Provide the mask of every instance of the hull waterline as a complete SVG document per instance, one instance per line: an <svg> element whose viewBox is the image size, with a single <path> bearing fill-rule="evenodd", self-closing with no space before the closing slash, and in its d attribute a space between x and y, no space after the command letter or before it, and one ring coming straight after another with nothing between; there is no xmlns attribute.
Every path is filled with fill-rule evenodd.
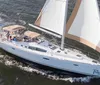
<svg viewBox="0 0 100 85"><path fill-rule="evenodd" d="M83 64L78 62L66 60L58 59L55 58L50 56L40 54L35 52L29 51L25 48L26 49L23 49L19 47L4 43L0 43L0 47L4 50L12 54L20 57L21 58L35 63L45 66L57 69L64 71L66 71L70 72L84 75L99 76L99 72L95 72L94 73L96 67L98 71L99 71L100 69L98 70L98 67L100 67L100 66L89 65L87 64ZM84 67L80 67L76 65L81 65ZM85 69L87 70L82 70Z"/></svg>

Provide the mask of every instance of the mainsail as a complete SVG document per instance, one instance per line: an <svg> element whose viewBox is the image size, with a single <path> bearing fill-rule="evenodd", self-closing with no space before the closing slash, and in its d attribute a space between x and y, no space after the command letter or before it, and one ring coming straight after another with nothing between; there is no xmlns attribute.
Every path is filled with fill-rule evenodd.
<svg viewBox="0 0 100 85"><path fill-rule="evenodd" d="M68 19L67 28L66 37L71 38L69 39L73 39L82 43L89 46L94 49L100 52L100 22L99 11L98 7L97 0L77 0L76 5L69 20Z"/></svg>
<svg viewBox="0 0 100 85"><path fill-rule="evenodd" d="M65 13L67 10L66 9L66 5L68 5L68 3L65 3L69 0L46 0L46 2L37 19L35 22L35 25L50 31L54 33L56 33L60 35L63 35L64 22L65 18Z"/></svg>
<svg viewBox="0 0 100 85"><path fill-rule="evenodd" d="M76 3L76 4L72 13L67 23L66 33L65 36L69 38L80 42L100 52L100 22L99 11L98 7L97 0L77 0ZM66 9L67 6L65 5L68 5L68 0L46 0L46 2L37 19L35 22L35 26L39 27L39 29L43 29L42 28L47 30L48 31L52 32L54 34L58 34L62 36L64 35L64 34L63 30L64 31L65 18L66 14L65 16L67 10Z"/></svg>

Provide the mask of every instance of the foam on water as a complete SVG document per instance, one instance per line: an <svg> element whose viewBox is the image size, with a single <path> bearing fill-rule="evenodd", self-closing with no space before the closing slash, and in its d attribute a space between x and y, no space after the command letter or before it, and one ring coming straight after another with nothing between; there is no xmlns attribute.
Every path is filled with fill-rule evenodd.
<svg viewBox="0 0 100 85"><path fill-rule="evenodd" d="M41 69L40 69L36 67L30 67L29 65L25 65L22 63L13 59L13 58L6 55L7 56L1 55L0 56L0 62L6 65L7 66L14 66L20 68L22 70L26 71L27 72L39 74L45 76L45 77L50 79L55 80L68 81L72 83L77 82L82 82L86 83L91 81L91 79L94 79L98 77L86 76L88 77L63 77L63 75L61 76L60 74L60 76L55 73L51 72L53 71L48 71Z"/></svg>

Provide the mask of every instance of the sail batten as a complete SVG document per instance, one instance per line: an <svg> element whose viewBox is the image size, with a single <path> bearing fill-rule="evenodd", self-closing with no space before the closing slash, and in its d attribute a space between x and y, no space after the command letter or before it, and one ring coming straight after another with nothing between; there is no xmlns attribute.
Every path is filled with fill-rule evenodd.
<svg viewBox="0 0 100 85"><path fill-rule="evenodd" d="M52 31L61 35L63 35L63 28L65 16L65 11L66 13L65 8L66 10L66 5L69 5L65 2L68 0L46 0L46 3L45 3L43 8L40 13L36 21L35 20L35 25L39 26L40 27L46 28L48 30Z"/></svg>
<svg viewBox="0 0 100 85"><path fill-rule="evenodd" d="M99 45L100 39L100 20L98 7L97 0L77 0L76 5L78 6L75 6L74 10L71 17L70 18L67 24L67 28L66 37L71 38L69 39L73 39L82 43L88 46L89 46L94 49L100 52L100 44ZM77 10L76 12L74 11ZM99 50L97 50L98 48Z"/></svg>

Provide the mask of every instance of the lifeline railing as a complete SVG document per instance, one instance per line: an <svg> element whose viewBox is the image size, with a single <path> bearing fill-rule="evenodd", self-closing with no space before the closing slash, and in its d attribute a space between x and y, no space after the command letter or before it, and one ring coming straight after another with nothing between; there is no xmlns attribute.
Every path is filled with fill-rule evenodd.
<svg viewBox="0 0 100 85"><path fill-rule="evenodd" d="M75 46L70 44L70 42L66 43L65 42L65 47L71 50L75 50L82 54L83 54L89 57L100 61L100 53L95 51L96 50L90 49L90 48L85 46L86 45L82 45L82 47L86 47L88 50L84 49L80 49L82 48L78 46L78 47ZM56 40L55 38L51 40L55 42L54 43L60 45L59 41L60 40ZM65 40L68 41L70 40ZM50 40L49 38L48 40ZM72 41L71 40L71 42L72 42ZM74 43L74 42L73 41L73 43ZM76 42L75 41L75 43L76 43ZM78 43L77 42L77 44L78 44ZM58 43L59 43L59 44L58 44ZM88 49L88 48L89 48L89 49Z"/></svg>
<svg viewBox="0 0 100 85"><path fill-rule="evenodd" d="M71 49L72 50L76 50L81 53L87 56L100 61L100 53L92 53L88 51L82 49L74 46L72 45L66 44L67 48Z"/></svg>

